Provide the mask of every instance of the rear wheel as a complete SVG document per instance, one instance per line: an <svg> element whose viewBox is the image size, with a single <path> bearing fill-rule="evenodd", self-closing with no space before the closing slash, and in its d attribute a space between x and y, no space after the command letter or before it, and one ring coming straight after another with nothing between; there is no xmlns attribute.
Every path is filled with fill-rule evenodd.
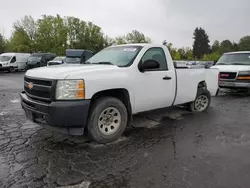
<svg viewBox="0 0 250 188"><path fill-rule="evenodd" d="M209 91L208 90L203 88L199 88L197 94L196 99L194 101L187 104L188 106L188 110L192 112L200 112L207 111L208 107L209 108L211 100L211 96Z"/></svg>
<svg viewBox="0 0 250 188"><path fill-rule="evenodd" d="M99 143L107 143L112 142L118 139L122 134L127 126L128 116L127 110L124 104L118 99L111 97L105 97L97 100L93 105L91 109L90 116L89 116L87 128L88 128L88 134L90 138Z"/></svg>

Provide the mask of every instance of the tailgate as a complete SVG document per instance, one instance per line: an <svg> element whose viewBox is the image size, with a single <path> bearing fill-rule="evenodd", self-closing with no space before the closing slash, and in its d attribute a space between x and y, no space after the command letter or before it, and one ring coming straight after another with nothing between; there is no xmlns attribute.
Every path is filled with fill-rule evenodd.
<svg viewBox="0 0 250 188"><path fill-rule="evenodd" d="M205 80L207 84L207 89L210 91L211 95L211 96L215 96L219 87L218 85L219 73L219 69L215 68L211 68L207 69L204 70L206 70L205 75Z"/></svg>

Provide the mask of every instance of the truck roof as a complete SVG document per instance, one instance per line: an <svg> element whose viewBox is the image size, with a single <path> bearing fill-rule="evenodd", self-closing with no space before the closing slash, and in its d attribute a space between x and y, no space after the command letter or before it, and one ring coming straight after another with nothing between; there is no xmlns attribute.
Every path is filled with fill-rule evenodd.
<svg viewBox="0 0 250 188"><path fill-rule="evenodd" d="M158 44L144 43L132 43L130 44L125 44L117 45L113 45L113 47L116 46L140 46L144 47L146 46L153 47L157 47L155 46L160 47L162 47L166 45ZM112 47L111 45L110 47Z"/></svg>
<svg viewBox="0 0 250 188"><path fill-rule="evenodd" d="M223 54L239 54L250 53L250 51L237 51L235 52L228 52Z"/></svg>
<svg viewBox="0 0 250 188"><path fill-rule="evenodd" d="M4 53L0 54L0 55L5 56L9 56L22 55L20 54L25 55L30 55L30 53L18 53L11 52L7 53Z"/></svg>
<svg viewBox="0 0 250 188"><path fill-rule="evenodd" d="M36 55L40 56L39 55L43 56L41 55L48 55L46 54L51 55L56 55L56 53L41 53L43 52L39 53L41 52L38 52L30 54L33 55L38 56Z"/></svg>

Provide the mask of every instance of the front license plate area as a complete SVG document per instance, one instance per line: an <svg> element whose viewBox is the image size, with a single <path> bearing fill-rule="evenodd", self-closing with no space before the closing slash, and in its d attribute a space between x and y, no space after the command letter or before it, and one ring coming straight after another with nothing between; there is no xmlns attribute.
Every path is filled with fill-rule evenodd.
<svg viewBox="0 0 250 188"><path fill-rule="evenodd" d="M236 85L232 82L222 82L224 81L220 82L220 84L218 85L223 86L228 86L232 87Z"/></svg>

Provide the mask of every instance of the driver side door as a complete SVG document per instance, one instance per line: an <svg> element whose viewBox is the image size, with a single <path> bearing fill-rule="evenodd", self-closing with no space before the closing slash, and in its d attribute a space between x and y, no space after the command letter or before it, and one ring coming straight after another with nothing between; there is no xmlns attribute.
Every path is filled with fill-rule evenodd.
<svg viewBox="0 0 250 188"><path fill-rule="evenodd" d="M143 71L143 72L139 71L136 83L139 85L135 89L135 113L140 112L157 109L167 107L172 105L175 97L175 74L174 70L169 70L168 67L167 61L164 50L160 47L154 47L148 49L144 54L139 64L143 64L146 60L153 60L157 61L160 65L160 67L156 69L152 69Z"/></svg>

